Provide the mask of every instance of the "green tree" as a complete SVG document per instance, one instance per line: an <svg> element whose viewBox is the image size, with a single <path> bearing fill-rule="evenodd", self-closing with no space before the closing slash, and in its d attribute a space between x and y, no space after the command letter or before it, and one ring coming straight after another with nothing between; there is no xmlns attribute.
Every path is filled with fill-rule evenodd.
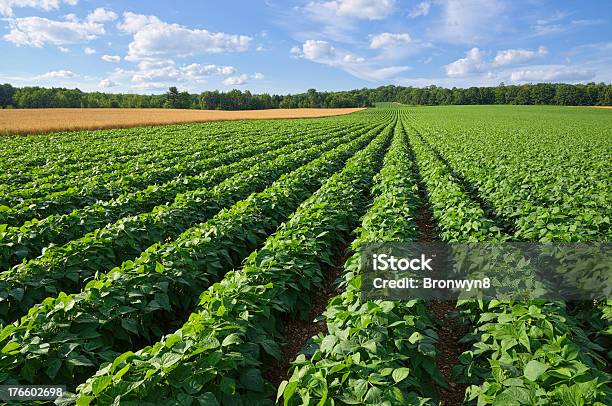
<svg viewBox="0 0 612 406"><path fill-rule="evenodd" d="M178 108L179 102L179 93L177 88L173 86L173 87L168 88L170 89L166 92L166 100L164 104L165 109L166 108Z"/></svg>

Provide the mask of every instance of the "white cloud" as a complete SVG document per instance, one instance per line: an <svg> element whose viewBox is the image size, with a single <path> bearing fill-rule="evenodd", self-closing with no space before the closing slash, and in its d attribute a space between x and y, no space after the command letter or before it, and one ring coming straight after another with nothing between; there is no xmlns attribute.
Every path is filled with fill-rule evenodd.
<svg viewBox="0 0 612 406"><path fill-rule="evenodd" d="M293 47L291 51L292 55L303 58L308 60L333 66L341 66L345 64L357 64L365 62L365 59L357 56L345 51L337 50L329 42L320 40L308 40L303 43L301 47Z"/></svg>
<svg viewBox="0 0 612 406"><path fill-rule="evenodd" d="M371 37L370 42L370 48L374 49L387 48L395 48L407 45L411 43L412 39L408 33L395 34L389 33L382 33Z"/></svg>
<svg viewBox="0 0 612 406"><path fill-rule="evenodd" d="M86 21L93 23L99 23L110 22L115 20L119 17L114 11L101 8L97 8L86 17Z"/></svg>
<svg viewBox="0 0 612 406"><path fill-rule="evenodd" d="M176 24L165 23L155 16L145 16L132 13L125 13L123 22L118 25L119 29L133 34L133 40L129 45L126 60L133 61L139 61L149 59L164 59L176 57L183 57L210 53L241 52L246 51L252 38L245 35L236 35L219 32L215 33L204 29L193 29Z"/></svg>
<svg viewBox="0 0 612 406"><path fill-rule="evenodd" d="M56 71L51 71L41 75L36 76L35 79L59 79L74 78L80 76L75 73L69 70L60 70Z"/></svg>
<svg viewBox="0 0 612 406"><path fill-rule="evenodd" d="M223 84L227 86L240 86L246 84L248 80L248 75L245 74L241 74L241 75L229 77L224 80Z"/></svg>
<svg viewBox="0 0 612 406"><path fill-rule="evenodd" d="M59 8L62 2L60 0L0 0L0 14L9 17L13 16L13 8L21 8L28 7L40 9L47 11L55 10ZM78 0L64 0L63 3L74 6L78 3Z"/></svg>
<svg viewBox="0 0 612 406"><path fill-rule="evenodd" d="M181 68L184 73L189 77L196 79L199 77L202 77L216 75L223 75L225 76L234 74L237 70L231 66L220 66L212 64L207 65L203 65L195 63L190 64Z"/></svg>
<svg viewBox="0 0 612 406"><path fill-rule="evenodd" d="M356 44L356 26L362 21L369 21L382 20L391 15L396 10L396 0L379 0L375 1L367 0L311 0L303 6L293 7L294 12L284 16L279 23L288 29L296 40L303 41L310 39L324 39L339 42Z"/></svg>
<svg viewBox="0 0 612 406"><path fill-rule="evenodd" d="M211 64L205 65L194 63L187 65L177 66L175 62L171 60L149 60L138 63L137 68L133 70L116 69L108 78L115 81L124 82L131 82L134 88L142 90L150 90L183 84L183 86L206 83L207 79L216 76L228 76L236 73L236 69L231 66L223 66Z"/></svg>
<svg viewBox="0 0 612 406"><path fill-rule="evenodd" d="M307 40L302 46L302 48L294 47L291 52L297 55L301 53L306 59L315 60L330 60L335 58L335 50L329 42L325 41L311 40Z"/></svg>
<svg viewBox="0 0 612 406"><path fill-rule="evenodd" d="M101 16L99 11L104 9L97 9L86 17L83 21L79 20L74 14L69 14L65 16L63 21L53 20L40 17L30 17L9 19L10 32L4 36L4 39L18 46L42 47L48 44L55 45L61 45L87 42L97 38L105 33L104 26L101 21L97 21Z"/></svg>
<svg viewBox="0 0 612 406"><path fill-rule="evenodd" d="M557 33L562 32L568 29L569 24L565 24L560 22L570 15L569 13L561 11L557 11L547 17L542 19L538 19L533 27L536 36L542 36L549 35Z"/></svg>
<svg viewBox="0 0 612 406"><path fill-rule="evenodd" d="M511 81L516 82L553 82L557 81L578 82L588 80L590 80L595 77L595 72L587 69L583 69L562 65L546 65L542 66L536 66L513 71L510 76Z"/></svg>
<svg viewBox="0 0 612 406"><path fill-rule="evenodd" d="M58 47L58 50L63 53L68 53L71 51L67 48L63 47L59 46L61 47Z"/></svg>
<svg viewBox="0 0 612 406"><path fill-rule="evenodd" d="M441 19L436 22L432 22L432 27L429 32L431 36L437 39L452 43L462 43L473 44L492 40L495 33L508 29L503 17L505 6L501 0L438 0L437 2L441 7Z"/></svg>
<svg viewBox="0 0 612 406"><path fill-rule="evenodd" d="M123 15L123 20L121 23L117 24L117 28L128 33L134 34L144 28L145 26L153 24L162 24L162 21L155 16L150 16L138 14L130 12L125 12Z"/></svg>
<svg viewBox="0 0 612 406"><path fill-rule="evenodd" d="M504 66L521 64L537 58L544 57L547 53L546 48L540 47L537 51L524 49L510 49L498 51L492 62L486 60L487 53L475 47L466 52L466 56L455 61L449 64L444 66L447 76L452 77L464 77L483 72L490 72Z"/></svg>
<svg viewBox="0 0 612 406"><path fill-rule="evenodd" d="M426 1L424 1L413 7L409 14L409 17L414 18L421 16L427 16L429 13L431 5L432 4Z"/></svg>
<svg viewBox="0 0 612 406"><path fill-rule="evenodd" d="M307 40L301 46L296 46L291 49L291 54L295 57L302 58L317 63L340 68L354 76L365 80L378 81L389 78L409 69L409 67L403 66L394 66L377 68L372 66L371 62L362 57L353 54L343 50L337 49L328 42L319 40Z"/></svg>
<svg viewBox="0 0 612 406"><path fill-rule="evenodd" d="M536 58L545 56L548 53L545 47L541 46L537 51L522 49L511 49L499 51L495 57L493 63L494 66L502 66L514 64L518 64L526 62L532 60Z"/></svg>
<svg viewBox="0 0 612 406"><path fill-rule="evenodd" d="M576 19L569 21L566 20L572 14L564 11L557 11L546 18L538 19L533 27L532 27L535 33L534 36L543 36L557 34L582 27L607 23L605 19Z"/></svg>
<svg viewBox="0 0 612 406"><path fill-rule="evenodd" d="M120 85L116 82L112 81L113 80L106 78L108 79L104 79L99 82L98 87L105 89L106 88L115 87Z"/></svg>
<svg viewBox="0 0 612 406"><path fill-rule="evenodd" d="M330 12L340 17L345 17L370 20L380 20L385 18L391 14L395 8L395 0L379 0L375 1L365 0L336 0L332 1L312 1L305 7L306 11L319 15L323 12Z"/></svg>
<svg viewBox="0 0 612 406"><path fill-rule="evenodd" d="M138 66L138 70L134 72L133 76L131 78L132 82L179 82L182 78L182 73L180 69L176 67L173 61L151 62L143 61Z"/></svg>
<svg viewBox="0 0 612 406"><path fill-rule="evenodd" d="M257 72L252 75L243 74L226 78L223 82L224 85L229 86L241 86L247 84L249 79L262 80L265 76L261 73Z"/></svg>
<svg viewBox="0 0 612 406"><path fill-rule="evenodd" d="M249 76L247 74L243 73L242 75L235 76L231 76L223 81L224 86L239 86L246 85L247 81L249 80Z"/></svg>
<svg viewBox="0 0 612 406"><path fill-rule="evenodd" d="M106 62L117 63L121 61L121 57L116 55L106 55L106 54L102 56L101 59L102 60Z"/></svg>
<svg viewBox="0 0 612 406"><path fill-rule="evenodd" d="M418 39L414 39L407 33L390 33L387 32L371 36L370 35L369 48L374 49L379 51L378 55L372 58L373 61L378 61L382 63L389 62L395 60L404 60L409 56L413 55L433 46L430 42L424 42Z"/></svg>
<svg viewBox="0 0 612 406"><path fill-rule="evenodd" d="M489 57L491 52L482 51L478 48L473 48L467 52L465 56L445 66L446 74L446 79L436 79L433 83L451 86L472 86L495 85L501 82L523 83L536 82L580 82L604 79L609 79L609 64L599 59L595 56L590 56L584 63L548 64L535 65L531 62L544 57L548 54L546 48L540 46L537 50L521 49L508 49L498 51L493 58ZM408 78L405 83L410 83ZM425 78L419 83L424 83Z"/></svg>
<svg viewBox="0 0 612 406"><path fill-rule="evenodd" d="M473 48L466 52L466 56L455 61L445 66L446 75L453 77L461 77L478 72L481 72L486 69L488 65L484 59L485 54L478 48Z"/></svg>
<svg viewBox="0 0 612 406"><path fill-rule="evenodd" d="M210 65L204 66L196 63L193 63L182 68L183 72L189 76L193 77L200 76L206 76L216 74L221 74L221 68L215 65ZM229 66L231 73L229 74L234 73L235 69ZM147 66L141 63L140 66Z"/></svg>
<svg viewBox="0 0 612 406"><path fill-rule="evenodd" d="M96 53L96 50L90 47L86 47L84 50L84 53L88 55L91 55Z"/></svg>

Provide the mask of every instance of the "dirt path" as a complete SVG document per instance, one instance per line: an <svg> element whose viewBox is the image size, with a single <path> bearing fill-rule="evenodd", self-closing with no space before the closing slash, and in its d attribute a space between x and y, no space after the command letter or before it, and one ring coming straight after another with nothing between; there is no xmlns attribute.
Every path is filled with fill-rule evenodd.
<svg viewBox="0 0 612 406"><path fill-rule="evenodd" d="M325 270L324 275L324 285L313 294L309 315L306 320L287 318L283 320L286 340L286 342L281 351L281 358L273 362L264 375L266 379L276 387L278 387L282 381L289 378L291 364L310 338L320 333L327 333L327 325L324 320L312 322L324 312L330 299L334 296L340 293L335 282L341 274L348 254L346 249L342 249L335 259L335 266Z"/></svg>
<svg viewBox="0 0 612 406"><path fill-rule="evenodd" d="M459 356L464 350L458 341L467 333L466 327L455 316L455 301L432 300L428 302L428 309L439 325L437 331L439 338L436 348L437 353L436 362L439 369L448 384L448 388L438 387L438 397L441 406L453 406L462 404L464 397L466 385L456 383L451 380L452 368L459 363ZM416 221L420 232L420 242L426 243L436 241L435 223L432 214L429 209L426 188L419 176L419 196L421 203Z"/></svg>

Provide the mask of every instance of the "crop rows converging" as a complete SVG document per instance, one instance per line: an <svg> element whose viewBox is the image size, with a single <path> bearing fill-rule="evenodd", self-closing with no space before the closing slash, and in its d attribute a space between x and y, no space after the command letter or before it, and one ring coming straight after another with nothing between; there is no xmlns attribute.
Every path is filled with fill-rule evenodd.
<svg viewBox="0 0 612 406"><path fill-rule="evenodd" d="M381 405L602 405L611 404L612 300L567 303L562 301L463 300L444 304L422 300L367 299L362 281L362 248L371 243L458 242L607 242L611 234L612 149L608 111L562 113L560 109L537 107L540 121L525 121L534 111L513 107L415 107L389 105L331 118L208 123L5 138L0 154L0 385L66 385L68 392L55 402L68 405L333 405L356 404ZM512 284L533 270L528 262L520 267L503 269L502 278ZM553 292L555 285L544 280L529 288ZM453 309L442 318L440 308Z"/></svg>

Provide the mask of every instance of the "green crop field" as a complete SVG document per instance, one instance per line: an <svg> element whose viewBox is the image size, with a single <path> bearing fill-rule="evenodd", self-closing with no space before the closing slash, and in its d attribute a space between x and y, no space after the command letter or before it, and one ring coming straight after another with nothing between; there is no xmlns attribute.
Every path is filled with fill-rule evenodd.
<svg viewBox="0 0 612 406"><path fill-rule="evenodd" d="M441 241L446 242L521 241L551 243L611 241L612 233L612 110L540 106L461 106L411 107L388 102L350 115L307 119L218 122L1 138L0 172L0 385L65 385L68 391L57 403L84 405L214 405L313 404L429 405L448 404L499 405L612 405L612 302L609 298L577 304L538 300L528 302L468 300L444 304L420 300L365 300L362 294L360 247L373 242Z"/></svg>

